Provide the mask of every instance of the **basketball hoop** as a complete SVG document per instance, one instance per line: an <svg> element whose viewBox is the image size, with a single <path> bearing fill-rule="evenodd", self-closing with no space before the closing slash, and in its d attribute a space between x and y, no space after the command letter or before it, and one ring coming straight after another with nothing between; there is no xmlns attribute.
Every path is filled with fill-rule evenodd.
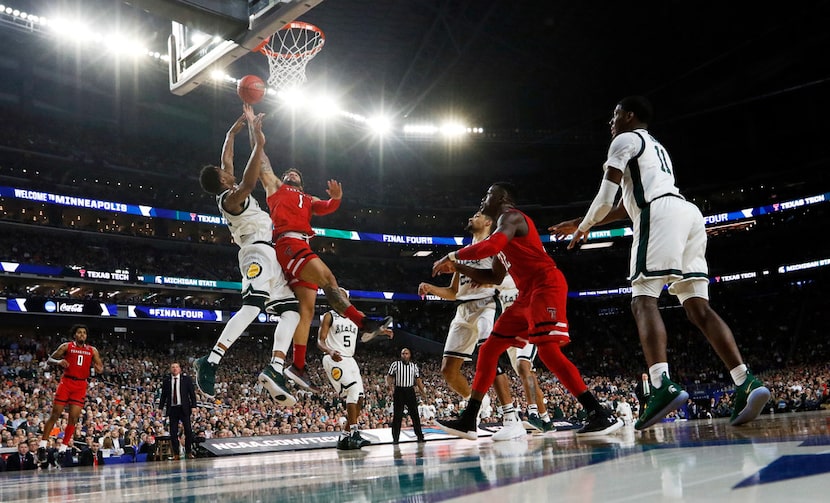
<svg viewBox="0 0 830 503"><path fill-rule="evenodd" d="M269 77L267 82L269 87L278 91L298 86L306 81L305 69L308 62L319 53L325 42L324 33L317 27L308 23L294 21L286 25L255 49L265 55L269 62Z"/></svg>

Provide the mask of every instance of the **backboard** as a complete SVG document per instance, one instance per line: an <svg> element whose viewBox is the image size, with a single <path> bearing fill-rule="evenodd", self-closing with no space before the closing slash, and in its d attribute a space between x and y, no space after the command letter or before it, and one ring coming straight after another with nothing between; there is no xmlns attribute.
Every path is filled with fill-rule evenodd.
<svg viewBox="0 0 830 503"><path fill-rule="evenodd" d="M174 2L155 0L138 0L138 3L163 3L164 7L156 5L149 8L155 11L163 10L164 15L172 19L172 32L168 41L170 61L169 74L170 91L174 94L183 96L210 79L213 73L221 70L258 47L276 31L325 0L178 0Z"/></svg>

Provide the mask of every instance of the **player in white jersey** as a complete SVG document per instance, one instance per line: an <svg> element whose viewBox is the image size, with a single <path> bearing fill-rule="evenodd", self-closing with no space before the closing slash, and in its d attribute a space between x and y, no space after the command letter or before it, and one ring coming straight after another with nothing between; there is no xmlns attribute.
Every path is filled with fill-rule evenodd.
<svg viewBox="0 0 830 503"><path fill-rule="evenodd" d="M360 435L358 423L364 400L364 386L359 367L354 357L360 331L354 322L332 310L322 314L318 335L317 346L324 353L323 366L330 382L339 396L345 398L347 415L342 437L337 441L337 448L343 450L357 449L370 443ZM392 339L393 332L387 328L383 333ZM344 289L340 288L345 298L349 298L348 292Z"/></svg>
<svg viewBox="0 0 830 503"><path fill-rule="evenodd" d="M757 418L770 395L769 390L748 371L729 327L710 306L708 291L708 268L705 255L707 241L703 217L698 208L681 196L675 184L674 168L666 150L647 130L653 109L646 98L635 96L622 99L616 106L610 123L612 137L600 189L584 218L563 222L549 228L559 239L573 233L568 249L585 240L591 227L627 217L632 218L634 233L630 264L630 279L632 283L632 308L649 371L652 390L644 410L635 425L636 430L647 428L684 403L689 396L678 384L671 381L667 359L667 335L657 301L665 285L669 284L669 293L677 297L693 324L698 327L729 370L736 387L735 407L730 421L732 425L742 424ZM614 200L621 185L623 195L615 207Z"/></svg>
<svg viewBox="0 0 830 503"><path fill-rule="evenodd" d="M537 354L536 346L528 342L523 348L509 347L506 352L513 369L520 378L528 404L528 421L523 425L527 429L536 430L543 433L555 430L544 403L544 395L540 387L533 363ZM511 306L518 296L519 291L512 277L507 273L497 289L500 306L499 314Z"/></svg>
<svg viewBox="0 0 830 503"><path fill-rule="evenodd" d="M271 243L272 227L270 216L251 194L260 176L265 138L261 128L262 114L255 117L252 131L254 138L253 150L240 182L237 186L233 166L234 138L245 125L246 117L244 113L228 130L223 147L221 167L207 166L202 169L200 182L204 190L215 195L219 210L226 221L234 242L239 246L238 258L242 281L243 306L229 320L209 354L195 360L193 364L197 385L206 395L213 397L215 393L215 372L222 358L244 331L262 312L278 314L281 319L275 331L271 362L258 376L258 380L279 404L289 406L297 401L286 389L283 375L284 359L299 319L297 300L288 286Z"/></svg>
<svg viewBox="0 0 830 503"><path fill-rule="evenodd" d="M420 283L418 290L420 296L433 295L457 302L456 313L450 325L444 349L441 369L442 375L449 386L461 396L463 400L468 401L472 391L469 383L461 371L463 363L472 360L476 348L485 341L493 329L497 306L495 285L479 285L470 278L459 273L454 273L449 286L441 287L428 283ZM509 382L506 376L500 371L494 383L496 394L500 402L505 425L513 427L493 439L504 440L525 434L514 408ZM476 243L485 239L491 234L492 220L480 212L476 212L469 220L465 229L473 234L472 242ZM475 269L492 269L494 257L489 257L484 259L458 262ZM480 410L485 411L489 409L490 396L485 393Z"/></svg>

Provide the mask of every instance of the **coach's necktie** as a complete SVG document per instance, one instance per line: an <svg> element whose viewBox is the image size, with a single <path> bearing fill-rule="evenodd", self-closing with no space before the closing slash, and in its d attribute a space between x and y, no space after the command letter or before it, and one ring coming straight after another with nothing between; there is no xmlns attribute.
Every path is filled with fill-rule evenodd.
<svg viewBox="0 0 830 503"><path fill-rule="evenodd" d="M175 378L174 376L173 387L173 401L172 405L179 405L178 388L178 376L176 376Z"/></svg>

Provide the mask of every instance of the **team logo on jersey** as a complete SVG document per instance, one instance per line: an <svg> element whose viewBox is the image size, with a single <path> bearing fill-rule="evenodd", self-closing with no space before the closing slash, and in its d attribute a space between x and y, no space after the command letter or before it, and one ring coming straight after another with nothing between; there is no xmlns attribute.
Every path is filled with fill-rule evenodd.
<svg viewBox="0 0 830 503"><path fill-rule="evenodd" d="M339 381L343 374L342 369L338 368L339 367L334 367L331 372L332 378L337 381Z"/></svg>
<svg viewBox="0 0 830 503"><path fill-rule="evenodd" d="M255 278L259 276L262 272L262 266L256 262L252 262L248 267L246 273L246 278L250 280Z"/></svg>
<svg viewBox="0 0 830 503"><path fill-rule="evenodd" d="M556 320L557 318L557 309L555 308L548 307L547 310L550 314L552 320Z"/></svg>

